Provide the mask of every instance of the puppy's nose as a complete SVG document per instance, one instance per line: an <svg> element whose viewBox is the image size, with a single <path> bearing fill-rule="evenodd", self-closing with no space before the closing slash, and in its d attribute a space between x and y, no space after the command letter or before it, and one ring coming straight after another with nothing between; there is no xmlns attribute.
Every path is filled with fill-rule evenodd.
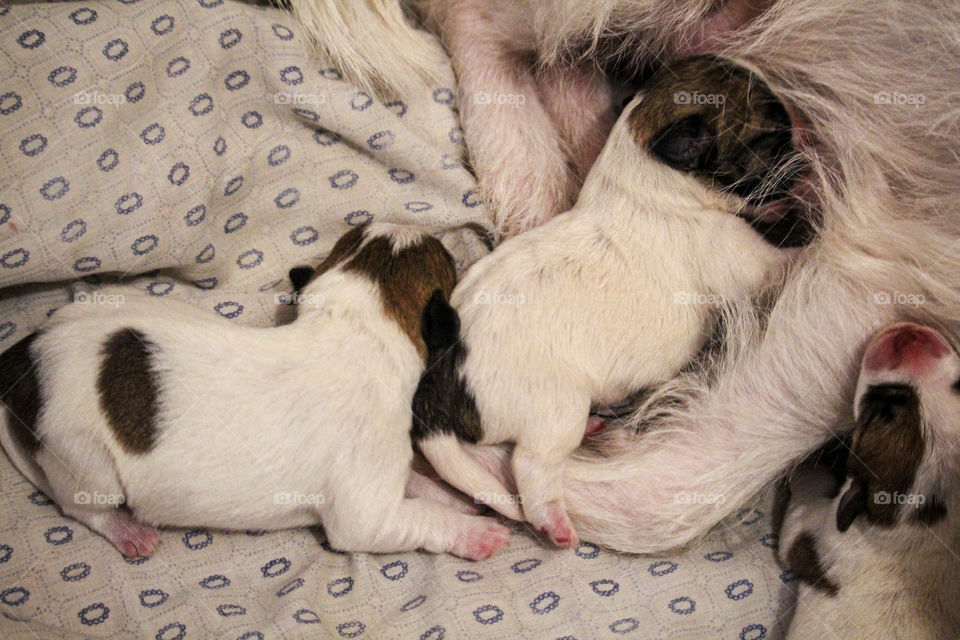
<svg viewBox="0 0 960 640"><path fill-rule="evenodd" d="M928 371L935 361L950 353L950 347L944 338L934 330L914 323L901 323L883 330L872 339L868 346L864 361L864 369L868 372L878 372L905 369L914 374L921 375Z"/></svg>

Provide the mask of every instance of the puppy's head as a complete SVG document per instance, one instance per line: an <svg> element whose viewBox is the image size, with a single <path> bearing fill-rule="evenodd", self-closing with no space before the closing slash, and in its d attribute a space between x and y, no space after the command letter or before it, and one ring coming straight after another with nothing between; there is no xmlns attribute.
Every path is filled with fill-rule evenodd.
<svg viewBox="0 0 960 640"><path fill-rule="evenodd" d="M453 259L441 243L421 228L385 223L375 223L354 227L338 240L329 254L317 267L299 266L290 270L289 277L297 293L309 294L312 288L322 286L324 274L335 272L361 275L373 282L379 290L385 313L397 323L423 356L426 352L421 325L423 313L431 300L447 300L456 282L456 269Z"/></svg>
<svg viewBox="0 0 960 640"><path fill-rule="evenodd" d="M713 57L699 56L667 65L653 74L626 115L631 132L639 146L657 161L692 178L708 189L726 195L729 208L742 215L762 233L778 244L802 244L810 239L801 237L800 229L774 228L774 223L797 225L798 220L779 219L786 217L787 207L783 206L795 186L801 165L800 156L793 143L793 129L787 109L760 78L746 69Z"/></svg>
<svg viewBox="0 0 960 640"><path fill-rule="evenodd" d="M960 443L960 358L945 337L930 328L912 323L898 323L880 332L869 342L861 367L855 402L856 427L853 433L847 468L848 477L838 506L837 525L839 530L845 531L859 514L865 512L871 523L889 527L902 522L935 523L944 517L954 498L958 476L956 448Z"/></svg>

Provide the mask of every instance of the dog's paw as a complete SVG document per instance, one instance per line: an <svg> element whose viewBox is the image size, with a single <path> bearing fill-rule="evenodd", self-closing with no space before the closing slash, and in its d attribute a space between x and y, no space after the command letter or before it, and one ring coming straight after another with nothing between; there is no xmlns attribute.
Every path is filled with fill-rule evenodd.
<svg viewBox="0 0 960 640"><path fill-rule="evenodd" d="M125 511L119 510L112 515L108 530L108 538L121 553L127 558L148 557L155 552L161 543L160 534L154 526L141 522Z"/></svg>
<svg viewBox="0 0 960 640"><path fill-rule="evenodd" d="M472 560L485 560L508 544L510 533L509 529L501 525L494 518L472 518L476 522L458 537L450 551L453 555Z"/></svg>
<svg viewBox="0 0 960 640"><path fill-rule="evenodd" d="M549 538L554 545L561 548L569 548L578 544L578 536L566 512L559 501L555 500L548 503L543 510L545 514L545 521L534 523L538 530Z"/></svg>

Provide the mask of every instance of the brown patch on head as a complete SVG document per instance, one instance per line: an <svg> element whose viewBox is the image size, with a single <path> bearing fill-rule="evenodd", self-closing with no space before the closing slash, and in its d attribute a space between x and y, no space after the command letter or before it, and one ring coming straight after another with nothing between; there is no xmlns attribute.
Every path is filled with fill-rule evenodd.
<svg viewBox="0 0 960 640"><path fill-rule="evenodd" d="M910 492L925 449L922 428L920 400L915 390L903 384L881 384L871 386L861 397L859 419L853 435L851 452L847 461L849 476L853 478L853 489L862 494L850 509L865 509L871 522L885 526L896 525L902 506L894 495L904 496ZM843 515L851 520L856 513ZM841 500L841 509L847 501Z"/></svg>
<svg viewBox="0 0 960 640"><path fill-rule="evenodd" d="M37 418L41 403L38 380L33 360L30 353L30 348L38 334L34 333L26 336L0 355L0 400L6 408L7 423L19 446L32 455L40 448L41 443L35 431Z"/></svg>
<svg viewBox="0 0 960 640"><path fill-rule="evenodd" d="M711 188L738 195L755 206L784 197L794 182L796 171L787 170L796 163L791 124L787 110L760 78L741 67L712 57L701 56L683 60L663 67L653 75L643 90L644 98L629 115L629 124L638 144L674 169L689 173Z"/></svg>
<svg viewBox="0 0 960 640"><path fill-rule="evenodd" d="M148 453L156 442L156 417L159 391L152 360L155 347L142 332L128 328L113 332L105 342L101 350L102 360L97 382L100 405L117 439L126 452L133 454Z"/></svg>
<svg viewBox="0 0 960 640"><path fill-rule="evenodd" d="M365 223L352 228L339 238L325 259L314 269L310 267L295 267L291 269L290 276L296 290L298 291L352 255L362 244L365 232L370 223Z"/></svg>
<svg viewBox="0 0 960 640"><path fill-rule="evenodd" d="M422 357L426 358L426 348L421 332L422 313L434 292L439 290L444 299L448 299L456 282L456 268L452 258L437 238L424 234L411 243L395 250L394 239L386 235L379 235L368 239L361 249L345 263L344 270L362 273L378 285L386 313L395 320L417 348Z"/></svg>
<svg viewBox="0 0 960 640"><path fill-rule="evenodd" d="M803 530L793 543L787 555L786 560L792 570L797 573L801 580L813 588L822 591L831 597L836 597L840 588L826 576L826 570L823 565L816 547L816 541L813 535Z"/></svg>

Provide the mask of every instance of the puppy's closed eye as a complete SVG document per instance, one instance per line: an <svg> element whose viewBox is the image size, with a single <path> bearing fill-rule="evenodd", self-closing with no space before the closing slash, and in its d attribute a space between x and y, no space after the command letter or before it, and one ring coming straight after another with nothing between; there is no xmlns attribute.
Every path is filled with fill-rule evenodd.
<svg viewBox="0 0 960 640"><path fill-rule="evenodd" d="M670 166L681 171L693 171L703 169L713 164L715 156L715 136L701 116L692 115L669 125L652 138L651 151Z"/></svg>

